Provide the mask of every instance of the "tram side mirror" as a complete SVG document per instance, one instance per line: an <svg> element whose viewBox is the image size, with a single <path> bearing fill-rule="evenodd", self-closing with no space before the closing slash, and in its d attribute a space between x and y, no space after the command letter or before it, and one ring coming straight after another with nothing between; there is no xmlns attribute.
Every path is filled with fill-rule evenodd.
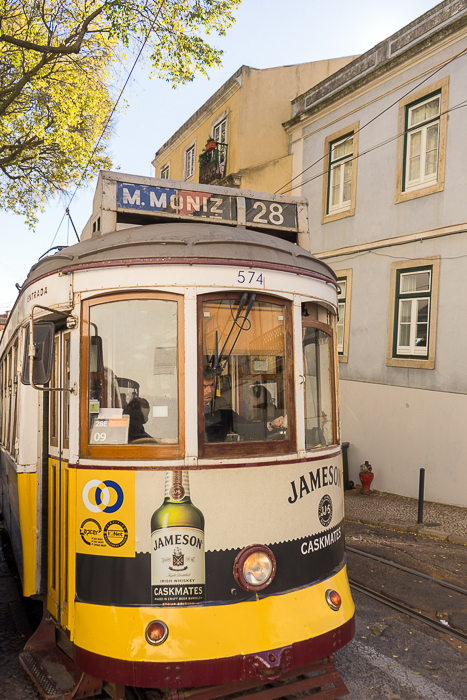
<svg viewBox="0 0 467 700"><path fill-rule="evenodd" d="M34 336L35 356L33 362L33 383L36 385L46 385L50 380L52 372L53 358L54 336L55 331L53 322L39 322L34 324ZM26 333L23 364L21 380L23 384L30 385L29 366L29 325L26 329Z"/></svg>

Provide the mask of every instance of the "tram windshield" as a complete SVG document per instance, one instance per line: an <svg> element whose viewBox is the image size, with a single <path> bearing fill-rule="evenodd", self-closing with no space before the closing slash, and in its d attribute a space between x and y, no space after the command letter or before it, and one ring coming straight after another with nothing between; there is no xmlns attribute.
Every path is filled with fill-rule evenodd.
<svg viewBox="0 0 467 700"><path fill-rule="evenodd" d="M335 443L333 399L334 395L333 380L333 366L332 343L331 335L320 328L305 325L303 329L303 353L305 384L305 441L307 449L329 445Z"/></svg>
<svg viewBox="0 0 467 700"><path fill-rule="evenodd" d="M89 311L89 375L88 380L89 444L97 445L148 444L176 444L178 440L178 355L177 302L172 300L147 298L143 299L128 299L93 305Z"/></svg>
<svg viewBox="0 0 467 700"><path fill-rule="evenodd" d="M290 426L289 390L290 384L287 380L286 320L288 308L284 305L259 299L253 294L239 295L226 295L222 298L210 299L202 303L203 410L201 419L204 424L204 443L230 443L250 441L288 441Z"/></svg>

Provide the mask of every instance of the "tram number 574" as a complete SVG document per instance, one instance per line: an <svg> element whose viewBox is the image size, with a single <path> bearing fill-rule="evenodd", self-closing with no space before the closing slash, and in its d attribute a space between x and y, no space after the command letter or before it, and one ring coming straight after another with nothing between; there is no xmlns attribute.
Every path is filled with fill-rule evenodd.
<svg viewBox="0 0 467 700"><path fill-rule="evenodd" d="M245 286L251 285L256 287L259 286L264 287L264 273L259 271L249 269L251 270L239 270L237 276L236 282L240 285Z"/></svg>

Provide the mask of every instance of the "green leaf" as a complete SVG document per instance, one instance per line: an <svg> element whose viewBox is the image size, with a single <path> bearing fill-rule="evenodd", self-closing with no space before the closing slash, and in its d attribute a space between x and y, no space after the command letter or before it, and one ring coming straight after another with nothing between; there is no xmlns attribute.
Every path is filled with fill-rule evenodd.
<svg viewBox="0 0 467 700"><path fill-rule="evenodd" d="M114 107L122 85L121 62L127 57L128 71L142 49L142 60L150 60L152 75L170 81L174 86L193 80L197 72L206 75L209 68L220 65L222 53L203 38L214 32L222 36L234 21L233 10L239 6L240 0L164 0L137 0L132 3L122 0L75 0L71 3L60 0L0 0L0 185L1 189L0 208L24 215L31 226L48 200L56 194L64 194L92 179L99 169L112 167L106 152L112 133L113 123Z"/></svg>

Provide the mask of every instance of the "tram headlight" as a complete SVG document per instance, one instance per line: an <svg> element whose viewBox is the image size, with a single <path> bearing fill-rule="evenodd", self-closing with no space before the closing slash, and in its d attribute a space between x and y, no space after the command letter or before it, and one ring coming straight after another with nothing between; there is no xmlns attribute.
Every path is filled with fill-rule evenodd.
<svg viewBox="0 0 467 700"><path fill-rule="evenodd" d="M334 590L328 589L325 595L326 601L331 608L336 611L340 609L342 602L340 594Z"/></svg>
<svg viewBox="0 0 467 700"><path fill-rule="evenodd" d="M234 564L234 576L238 584L244 589L250 591L258 591L263 589L271 583L276 573L276 561L273 553L266 545L252 545L245 548L238 554Z"/></svg>
<svg viewBox="0 0 467 700"><path fill-rule="evenodd" d="M145 635L148 642L153 645L159 645L163 643L167 639L168 635L168 627L164 622L157 620L150 622L147 626Z"/></svg>

